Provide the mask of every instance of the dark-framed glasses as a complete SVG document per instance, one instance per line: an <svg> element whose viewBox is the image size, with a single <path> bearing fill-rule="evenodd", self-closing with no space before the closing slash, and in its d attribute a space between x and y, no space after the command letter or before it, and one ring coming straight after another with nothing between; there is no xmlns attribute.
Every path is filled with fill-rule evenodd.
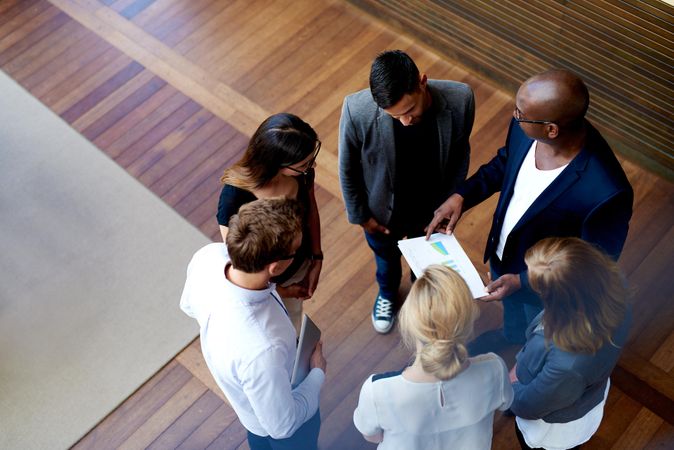
<svg viewBox="0 0 674 450"><path fill-rule="evenodd" d="M311 158L305 163L298 167L293 167L293 165L282 166L295 172L307 176L308 172L314 165L321 148L321 144L320 140L318 140L313 154Z"/></svg>
<svg viewBox="0 0 674 450"><path fill-rule="evenodd" d="M514 119L519 123L545 124L550 124L555 123L554 121L546 120L533 120L525 119L522 117L522 113L516 105L514 108L513 115Z"/></svg>

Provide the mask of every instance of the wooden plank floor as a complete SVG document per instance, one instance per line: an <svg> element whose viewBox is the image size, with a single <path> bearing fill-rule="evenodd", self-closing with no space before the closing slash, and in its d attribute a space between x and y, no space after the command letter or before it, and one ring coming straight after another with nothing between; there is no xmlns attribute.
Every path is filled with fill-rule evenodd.
<svg viewBox="0 0 674 450"><path fill-rule="evenodd" d="M429 76L468 82L476 92L477 114L472 139L471 171L489 159L504 140L513 99L450 61L446 61L408 37L398 35L347 4L333 0L0 0L0 68L212 239L219 240L215 218L220 172L240 156L253 130L269 114L280 111L295 112L314 126L324 143L317 168L317 197L321 214L325 262L319 290L306 308L324 331L329 372L321 400L323 423L319 445L324 449L375 448L361 439L350 420L362 382L370 373L401 367L408 359L396 333L379 337L371 328L369 313L375 292L373 260L358 228L347 224L337 179L337 130L342 97L366 86L371 59L384 48L406 49ZM628 349L616 374L601 428L586 448L646 449L674 447L673 407L674 387L674 279L667 273L674 262L674 186L627 161L622 161L636 192L635 211L621 264L635 290L636 322ZM91 431L74 447L79 448L246 448L245 432L205 369L197 339ZM457 234L473 261L479 263L494 203L493 199L465 214ZM516 448L512 419L496 415L494 449Z"/></svg>

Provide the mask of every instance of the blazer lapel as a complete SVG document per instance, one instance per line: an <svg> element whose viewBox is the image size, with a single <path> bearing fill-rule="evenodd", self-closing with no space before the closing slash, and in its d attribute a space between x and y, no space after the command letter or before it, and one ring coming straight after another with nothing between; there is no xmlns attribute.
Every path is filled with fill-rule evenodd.
<svg viewBox="0 0 674 450"><path fill-rule="evenodd" d="M452 112L442 95L436 94L433 89L429 86L430 91L434 102L436 103L434 106L436 110L436 122L437 126L440 152L439 155L439 163L440 167L446 167L449 156L452 132L452 126L453 122L452 117Z"/></svg>
<svg viewBox="0 0 674 450"><path fill-rule="evenodd" d="M515 231L546 208L561 195L580 179L580 175L585 169L588 161L589 153L584 147L580 152L558 176L539 196L520 219L512 231Z"/></svg>
<svg viewBox="0 0 674 450"><path fill-rule="evenodd" d="M519 141L513 143L512 149L508 159L507 169L505 171L501 194L499 198L499 202L497 206L497 215L502 221L513 194L516 180L524 160L534 140L529 138L520 130L515 130L519 132L519 136L514 137ZM510 125L519 128L517 123Z"/></svg>
<svg viewBox="0 0 674 450"><path fill-rule="evenodd" d="M390 185L391 193L394 189L393 182L395 178L395 170L396 156L395 139L390 138L394 135L393 119L380 108L378 108L376 121L377 127L377 145L381 150L383 159L385 163Z"/></svg>

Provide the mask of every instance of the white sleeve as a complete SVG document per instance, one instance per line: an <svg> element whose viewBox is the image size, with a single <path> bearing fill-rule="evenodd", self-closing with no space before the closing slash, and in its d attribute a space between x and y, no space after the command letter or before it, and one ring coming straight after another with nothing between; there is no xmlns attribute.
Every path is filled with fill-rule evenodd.
<svg viewBox="0 0 674 450"><path fill-rule="evenodd" d="M372 376L370 376L362 386L358 404L354 412L353 418L354 424L360 433L366 436L373 436L383 431L379 424L376 409L373 391L373 387Z"/></svg>
<svg viewBox="0 0 674 450"><path fill-rule="evenodd" d="M242 373L241 380L244 392L247 397L260 424L273 439L283 439L292 436L299 427L317 413L320 391L325 376L322 369L314 368L296 389L292 390L286 366L287 355L285 350L280 347L272 347L254 359Z"/></svg>

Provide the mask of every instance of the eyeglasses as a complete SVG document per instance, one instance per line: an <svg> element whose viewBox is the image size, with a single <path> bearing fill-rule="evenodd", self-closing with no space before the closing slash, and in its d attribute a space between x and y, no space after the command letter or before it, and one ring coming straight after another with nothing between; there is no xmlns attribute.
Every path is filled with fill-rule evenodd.
<svg viewBox="0 0 674 450"><path fill-rule="evenodd" d="M297 255L297 253L293 253L293 254L283 256L278 259L280 260L289 260L294 259Z"/></svg>
<svg viewBox="0 0 674 450"><path fill-rule="evenodd" d="M513 116L515 120L519 123L545 124L550 124L555 123L554 121L544 120L530 120L522 118L522 113L516 105L513 112Z"/></svg>
<svg viewBox="0 0 674 450"><path fill-rule="evenodd" d="M321 148L321 142L317 140L317 145L311 158L304 164L299 168L292 167L292 165L282 166L290 170L305 176L308 175L308 172L314 165Z"/></svg>

